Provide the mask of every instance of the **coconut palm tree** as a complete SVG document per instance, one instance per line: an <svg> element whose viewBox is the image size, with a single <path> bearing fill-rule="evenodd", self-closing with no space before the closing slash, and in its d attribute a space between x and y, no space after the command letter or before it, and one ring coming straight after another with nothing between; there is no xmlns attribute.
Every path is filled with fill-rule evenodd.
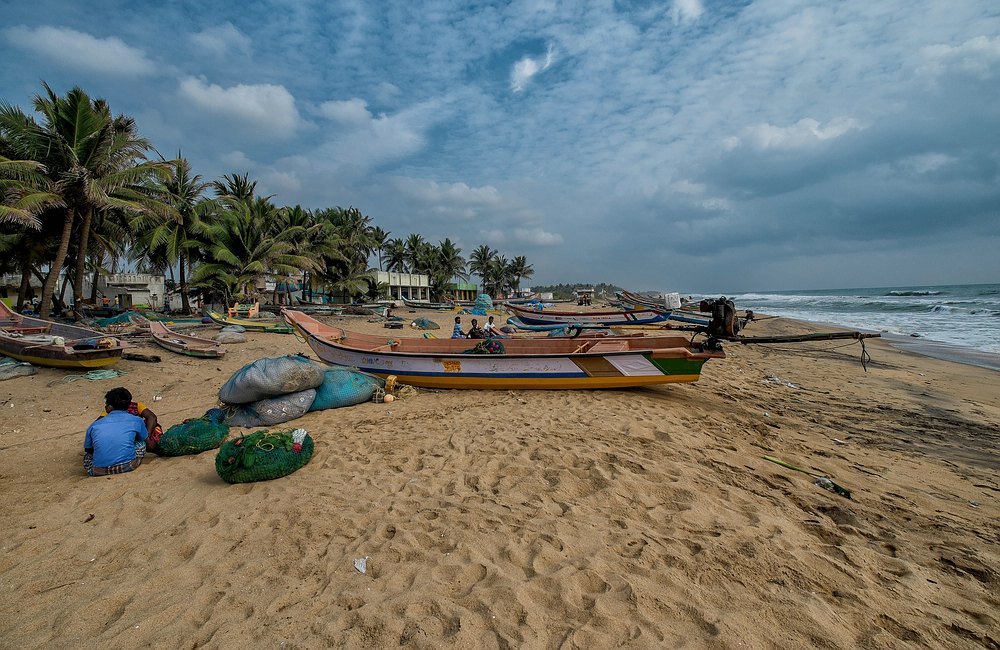
<svg viewBox="0 0 1000 650"><path fill-rule="evenodd" d="M385 245L386 261L386 267L387 271L404 272L406 269L406 246L402 239L396 238L391 240Z"/></svg>
<svg viewBox="0 0 1000 650"><path fill-rule="evenodd" d="M413 233L409 235L405 241L406 261L408 273L418 273L422 257L422 251L423 247L426 243L422 235Z"/></svg>
<svg viewBox="0 0 1000 650"><path fill-rule="evenodd" d="M62 199L57 195L47 190L48 182L44 174L45 167L36 161L10 160L0 154L0 223L10 223L37 230L42 226L38 215L48 208L62 206Z"/></svg>
<svg viewBox="0 0 1000 650"><path fill-rule="evenodd" d="M527 263L525 256L516 256L509 264L508 271L512 281L512 287L516 295L520 292L520 280L532 277L534 273L533 267Z"/></svg>
<svg viewBox="0 0 1000 650"><path fill-rule="evenodd" d="M192 174L190 163L178 153L177 159L169 162L172 168L171 177L152 183L149 189L160 201L170 208L167 216L148 214L141 215L132 221L132 231L141 233L131 255L135 261L144 259L162 270L178 267L178 282L182 300L182 310L184 314L190 313L188 278L193 262L199 258L203 244L200 238L203 222L210 217L219 206L215 200L207 198L205 194L214 184L202 180L200 175Z"/></svg>
<svg viewBox="0 0 1000 650"><path fill-rule="evenodd" d="M17 158L41 163L50 182L49 191L58 196L63 206L62 229L43 284L41 309L42 317L48 316L56 283L66 260L74 227L80 219L78 255L85 255L94 212L104 210L143 211L142 198L134 189L152 174L163 171L159 165L146 160L143 152L149 148L148 142L134 136L134 126L128 118L113 118L105 100L92 100L80 87L74 87L64 98L57 95L43 82L44 93L33 97L34 108L42 116L39 122L9 104L0 103L0 136ZM78 299L81 287L78 281L74 289ZM77 264L77 276L81 278L81 267Z"/></svg>
<svg viewBox="0 0 1000 650"><path fill-rule="evenodd" d="M375 251L378 255L378 264L379 271L383 271L383 253L389 240L390 232L385 230L378 226L371 228L370 233L371 241Z"/></svg>
<svg viewBox="0 0 1000 650"><path fill-rule="evenodd" d="M311 258L296 251L293 242L269 233L268 220L274 217L251 202L229 199L215 219L203 226L202 235L206 242L210 242L205 261L194 270L191 279L192 285L204 287L223 293L227 304L232 298L254 297L257 283L262 278L272 274L294 274L300 270L316 270L316 265Z"/></svg>
<svg viewBox="0 0 1000 650"><path fill-rule="evenodd" d="M496 257L497 251L493 250L487 245L481 245L473 251L470 257L468 269L471 273L475 273L483 280L484 290L486 282L486 275L490 268L492 260Z"/></svg>

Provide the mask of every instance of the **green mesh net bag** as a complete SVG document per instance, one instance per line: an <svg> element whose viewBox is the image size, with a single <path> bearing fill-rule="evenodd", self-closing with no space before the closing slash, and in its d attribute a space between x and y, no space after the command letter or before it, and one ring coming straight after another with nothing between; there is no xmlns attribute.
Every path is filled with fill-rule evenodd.
<svg viewBox="0 0 1000 650"><path fill-rule="evenodd" d="M261 430L228 441L221 446L215 462L217 472L222 479L230 484L269 480L286 476L307 464L312 456L314 449L314 441L303 428L273 432Z"/></svg>
<svg viewBox="0 0 1000 650"><path fill-rule="evenodd" d="M226 413L220 409L214 408L209 410L200 418L188 420L180 424L172 426L163 433L158 444L160 454L164 456L175 456L196 454L219 447L229 432L229 425L225 423Z"/></svg>
<svg viewBox="0 0 1000 650"><path fill-rule="evenodd" d="M486 339L481 341L473 348L463 351L463 354L505 354L505 349L503 345L499 340L493 339Z"/></svg>

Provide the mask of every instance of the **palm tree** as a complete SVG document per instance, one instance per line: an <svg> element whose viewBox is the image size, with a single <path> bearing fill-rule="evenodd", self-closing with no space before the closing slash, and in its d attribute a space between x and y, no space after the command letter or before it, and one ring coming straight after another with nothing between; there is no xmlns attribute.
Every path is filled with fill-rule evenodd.
<svg viewBox="0 0 1000 650"><path fill-rule="evenodd" d="M80 87L75 87L64 97L58 96L43 82L45 95L35 95L33 105L42 118L40 123L17 108L0 102L0 137L18 158L44 164L51 193L58 195L63 206L62 229L42 289L41 315L48 316L56 283L64 265L76 219L81 219L78 255L85 256L94 212L104 210L142 211L141 196L132 189L152 174L160 171L158 164L147 162L142 152L150 147L146 141L135 137L131 121L124 117L113 119L105 100L92 100ZM77 282L73 290L79 300L81 287ZM77 276L81 277L82 269L77 264Z"/></svg>
<svg viewBox="0 0 1000 650"><path fill-rule="evenodd" d="M407 270L411 273L416 273L420 272L419 268L421 263L422 248L426 243L421 234L410 234L407 238L405 243Z"/></svg>
<svg viewBox="0 0 1000 650"><path fill-rule="evenodd" d="M219 198L227 197L240 201L247 202L254 198L257 181L249 181L247 172L241 176L234 173L225 175L221 180L212 181L211 185Z"/></svg>
<svg viewBox="0 0 1000 650"><path fill-rule="evenodd" d="M44 174L44 166L34 161L10 160L0 154L0 223L7 222L37 230L42 226L38 216L49 207L62 207L62 200L57 194L47 191L48 182Z"/></svg>
<svg viewBox="0 0 1000 650"><path fill-rule="evenodd" d="M386 247L390 233L390 232L376 226L370 229L370 233L371 241L378 256L379 271L383 270L382 261L383 263L382 254Z"/></svg>
<svg viewBox="0 0 1000 650"><path fill-rule="evenodd" d="M402 239L396 238L391 240L385 245L386 259L386 269L389 271L404 272L406 268L406 246Z"/></svg>
<svg viewBox="0 0 1000 650"><path fill-rule="evenodd" d="M466 270L466 261L461 255L461 249L456 246L449 238L439 242L438 251L438 263L440 271L444 273L449 279L454 278L458 278L464 280L468 280L468 274Z"/></svg>
<svg viewBox="0 0 1000 650"><path fill-rule="evenodd" d="M483 281L485 290L486 279L486 275L490 268L491 262L497 256L497 251L492 249L487 245L480 245L471 254L468 268L470 272L479 276Z"/></svg>
<svg viewBox="0 0 1000 650"><path fill-rule="evenodd" d="M199 237L203 221L210 216L218 206L216 202L203 196L213 184L201 180L201 175L192 175L190 163L178 153L178 158L170 162L173 171L168 179L156 182L150 188L156 197L170 208L169 216L142 215L132 222L133 231L142 233L133 252L133 259L145 259L161 269L177 266L183 313L190 313L188 278L193 260L199 257L202 243Z"/></svg>
<svg viewBox="0 0 1000 650"><path fill-rule="evenodd" d="M534 273L533 267L527 263L525 256L516 256L511 262L508 269L509 275L511 276L513 288L515 295L520 293L520 283L521 279L526 279L532 277Z"/></svg>
<svg viewBox="0 0 1000 650"><path fill-rule="evenodd" d="M194 270L191 279L193 285L209 288L222 293L228 303L231 298L253 297L256 293L256 283L262 278L270 274L293 274L300 270L314 270L316 265L310 257L297 253L294 244L287 239L273 236L268 230L268 219L274 216L243 200L228 200L226 206L211 223L205 224L202 231L204 239L211 243L204 262Z"/></svg>

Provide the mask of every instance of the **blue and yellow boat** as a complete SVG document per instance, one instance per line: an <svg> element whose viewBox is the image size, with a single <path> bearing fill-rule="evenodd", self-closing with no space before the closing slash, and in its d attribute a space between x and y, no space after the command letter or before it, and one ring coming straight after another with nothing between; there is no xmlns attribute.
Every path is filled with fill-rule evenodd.
<svg viewBox="0 0 1000 650"><path fill-rule="evenodd" d="M0 301L0 354L39 366L69 369L94 369L109 366L118 361L127 345L118 339L103 333L80 327L15 313L5 304Z"/></svg>

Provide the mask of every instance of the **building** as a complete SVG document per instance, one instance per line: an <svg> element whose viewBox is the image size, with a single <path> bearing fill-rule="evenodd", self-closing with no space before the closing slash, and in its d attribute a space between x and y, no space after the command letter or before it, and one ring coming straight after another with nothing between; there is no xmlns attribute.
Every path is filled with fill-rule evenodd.
<svg viewBox="0 0 1000 650"><path fill-rule="evenodd" d="M400 300L404 299L418 301L430 301L430 285L429 276L425 274L379 271L372 271L378 285L385 284L389 286L389 299Z"/></svg>

